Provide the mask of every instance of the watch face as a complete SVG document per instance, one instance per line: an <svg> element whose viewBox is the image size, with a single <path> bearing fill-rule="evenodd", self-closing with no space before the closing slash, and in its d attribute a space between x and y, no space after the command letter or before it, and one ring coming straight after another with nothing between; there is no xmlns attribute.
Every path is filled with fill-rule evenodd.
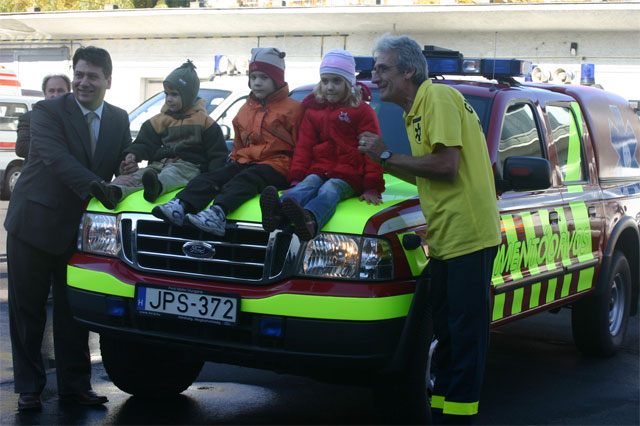
<svg viewBox="0 0 640 426"><path fill-rule="evenodd" d="M380 159L383 160L387 160L391 155L392 154L391 151L387 150L385 151L383 151L380 155Z"/></svg>

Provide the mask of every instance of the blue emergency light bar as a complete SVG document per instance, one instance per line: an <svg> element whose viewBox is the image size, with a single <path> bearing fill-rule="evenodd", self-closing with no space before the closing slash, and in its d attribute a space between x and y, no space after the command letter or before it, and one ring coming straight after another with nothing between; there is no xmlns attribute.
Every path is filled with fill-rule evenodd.
<svg viewBox="0 0 640 426"><path fill-rule="evenodd" d="M429 76L448 75L481 76L490 79L500 79L518 77L524 77L530 74L531 68L531 62L522 60L512 59L466 59L459 52L438 48L431 46L425 46L424 54L428 65ZM372 57L355 57L356 67L356 71L364 73L370 73L376 63Z"/></svg>

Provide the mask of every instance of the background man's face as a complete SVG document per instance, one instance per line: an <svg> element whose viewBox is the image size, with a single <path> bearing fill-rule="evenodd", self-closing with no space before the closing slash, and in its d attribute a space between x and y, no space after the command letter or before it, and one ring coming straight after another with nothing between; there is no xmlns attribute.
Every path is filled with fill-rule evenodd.
<svg viewBox="0 0 640 426"><path fill-rule="evenodd" d="M72 85L73 87L73 92L78 101L87 109L94 110L98 108L103 101L106 91L111 85L111 77L106 78L101 67L81 59L75 65Z"/></svg>
<svg viewBox="0 0 640 426"><path fill-rule="evenodd" d="M51 77L47 82L45 88L45 94L44 92L45 99L48 99L56 97L69 92L66 82L62 78L58 77Z"/></svg>

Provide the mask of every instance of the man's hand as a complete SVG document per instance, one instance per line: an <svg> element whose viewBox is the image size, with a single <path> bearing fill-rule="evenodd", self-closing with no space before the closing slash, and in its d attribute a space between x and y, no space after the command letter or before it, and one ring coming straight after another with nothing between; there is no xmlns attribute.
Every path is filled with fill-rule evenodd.
<svg viewBox="0 0 640 426"><path fill-rule="evenodd" d="M380 161L380 154L387 149L385 142L382 140L381 136L368 131L358 134L358 144L359 142L358 150L362 153L368 155L374 162L379 163Z"/></svg>
<svg viewBox="0 0 640 426"><path fill-rule="evenodd" d="M140 185L136 179L130 174L121 174L113 180L113 181L109 183L112 184L124 186L130 186L134 187ZM137 165L136 163L136 167L137 169Z"/></svg>
<svg viewBox="0 0 640 426"><path fill-rule="evenodd" d="M383 203L382 199L380 198L376 195L363 193L359 196L359 200L362 201L366 201L367 203L368 204L379 205Z"/></svg>
<svg viewBox="0 0 640 426"><path fill-rule="evenodd" d="M130 153L125 156L124 160L120 163L120 174L130 175L138 170L138 166L135 155ZM131 185L126 185L129 186Z"/></svg>

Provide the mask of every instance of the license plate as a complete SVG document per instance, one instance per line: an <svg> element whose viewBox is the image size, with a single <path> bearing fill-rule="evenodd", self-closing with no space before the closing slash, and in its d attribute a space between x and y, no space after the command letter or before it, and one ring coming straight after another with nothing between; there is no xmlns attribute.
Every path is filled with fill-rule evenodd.
<svg viewBox="0 0 640 426"><path fill-rule="evenodd" d="M237 316L239 300L237 297L231 297L208 293L182 291L173 289L139 286L137 290L137 309L140 314L153 315L172 315L186 320L231 325L237 323Z"/></svg>

